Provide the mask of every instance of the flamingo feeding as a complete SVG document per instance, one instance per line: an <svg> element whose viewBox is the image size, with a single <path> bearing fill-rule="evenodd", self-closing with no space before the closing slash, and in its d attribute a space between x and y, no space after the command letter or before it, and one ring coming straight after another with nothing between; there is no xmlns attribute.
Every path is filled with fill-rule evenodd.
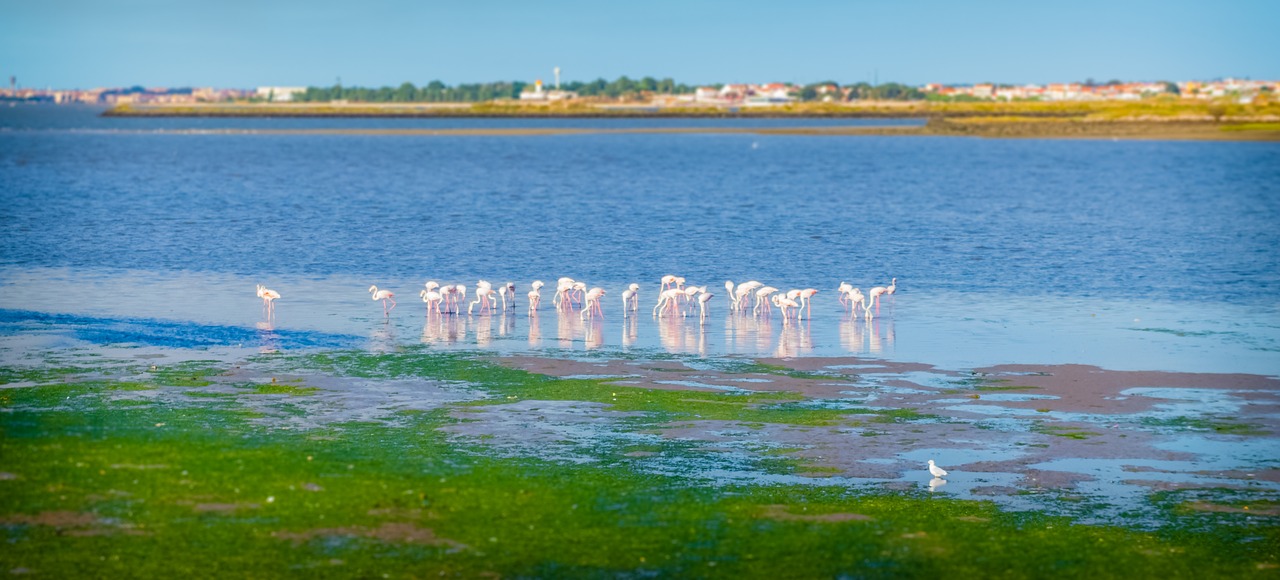
<svg viewBox="0 0 1280 580"><path fill-rule="evenodd" d="M395 308L396 304L393 292L386 290L379 290L376 285L371 285L368 291L371 295L373 301L382 301L384 309L384 316L389 316L389 312ZM391 304L390 308L387 307L387 303L389 300Z"/></svg>
<svg viewBox="0 0 1280 580"><path fill-rule="evenodd" d="M274 315L274 301L280 298L280 294L273 290L267 288L261 284L257 284L257 294L263 301L263 305L269 318Z"/></svg>
<svg viewBox="0 0 1280 580"><path fill-rule="evenodd" d="M428 316L433 310L438 314L441 314L440 305L443 299L443 297L441 293L434 290L425 290L420 291L420 296L427 307L427 312Z"/></svg>
<svg viewBox="0 0 1280 580"><path fill-rule="evenodd" d="M544 284L541 280L536 280L531 285L532 290L528 293L529 305L529 309L532 313L537 310L540 303L540 290Z"/></svg>

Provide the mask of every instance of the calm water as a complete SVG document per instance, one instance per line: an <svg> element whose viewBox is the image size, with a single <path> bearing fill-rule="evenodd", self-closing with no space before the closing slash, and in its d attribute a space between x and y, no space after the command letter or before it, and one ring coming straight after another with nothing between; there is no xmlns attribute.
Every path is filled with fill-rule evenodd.
<svg viewBox="0 0 1280 580"><path fill-rule="evenodd" d="M82 340L111 341L85 329L134 328L116 340L200 347L165 337L208 334L208 345L291 348L334 344L378 347L413 342L508 350L635 348L712 354L865 355L965 367L1006 362L1081 362L1111 367L1280 373L1280 144L779 136L740 134L574 135L526 137L399 137L344 135L205 134L195 130L218 128L839 125L850 121L736 120L307 120L103 119L87 108L0 107L0 328L11 337L54 328ZM583 326L545 309L535 323L521 314L428 322L416 294L424 280L517 282L522 297L530 280L571 276L610 290L605 322ZM813 321L804 324L760 323L725 316L724 280L756 279L783 288L820 288ZM660 275L675 272L718 293L711 321L656 322L649 316ZM834 288L843 279L863 288L886 284L897 276L899 292L873 323L846 320L835 303ZM638 322L623 324L616 296L632 280L646 285ZM264 325L252 288L259 281L284 293L277 320ZM373 283L396 290L401 303L388 325L364 289ZM180 329L151 337L167 323Z"/></svg>

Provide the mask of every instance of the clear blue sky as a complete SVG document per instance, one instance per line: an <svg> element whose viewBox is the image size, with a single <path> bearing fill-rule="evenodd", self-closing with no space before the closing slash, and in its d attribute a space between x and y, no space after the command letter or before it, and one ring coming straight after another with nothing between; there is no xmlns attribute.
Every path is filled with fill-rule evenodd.
<svg viewBox="0 0 1280 580"><path fill-rule="evenodd" d="M330 85L340 76L344 85L381 86L442 80L449 84L484 81L550 79L552 66L561 66L564 80L651 76L689 83L733 82L896 81L908 83L1035 82L1094 80L1189 80L1231 76L1280 79L1280 0L997 0L776 0L611 2L606 0L437 1L385 0L0 0L0 76L6 85L11 74L27 87L86 88L97 86L189 86Z"/></svg>

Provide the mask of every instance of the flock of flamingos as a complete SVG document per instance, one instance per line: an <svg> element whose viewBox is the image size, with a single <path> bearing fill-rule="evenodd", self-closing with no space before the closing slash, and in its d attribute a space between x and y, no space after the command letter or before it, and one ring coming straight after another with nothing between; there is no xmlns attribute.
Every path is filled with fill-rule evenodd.
<svg viewBox="0 0 1280 580"><path fill-rule="evenodd" d="M812 288L785 291L754 280L735 285L731 280L724 283L732 312L745 313L749 309L753 316L772 316L772 308L776 306L780 311L784 321L804 318L807 312L811 315L811 298L820 291ZM662 277L658 301L652 312L654 317L679 314L686 317L696 302L700 319L706 321L709 301L716 295L707 291L707 286L686 286L684 277L669 275ZM564 276L558 280L553 300L557 311L569 312L578 307L580 318L603 316L601 302L607 291L600 287L587 288L587 284ZM443 285L429 280L418 294L426 305L427 314L459 313L461 304L466 301L468 288L463 284ZM871 287L866 295L848 283L841 282L837 290L842 307L853 316L860 307L865 318L870 320L878 309L881 295L894 295L896 288L896 278L892 278L891 285ZM480 279L475 287L475 300L469 303L467 313L471 315L478 304L481 314L496 312L500 300L503 312L516 306L516 285L510 282L494 290L491 283ZM624 319L639 309L640 285L634 283L621 293ZM375 286L368 288L372 301L382 301L385 317L396 307L395 293ZM279 293L258 283L257 294L268 317L274 316L275 301L281 297ZM529 312L537 311L541 302L542 280L531 282L527 296Z"/></svg>

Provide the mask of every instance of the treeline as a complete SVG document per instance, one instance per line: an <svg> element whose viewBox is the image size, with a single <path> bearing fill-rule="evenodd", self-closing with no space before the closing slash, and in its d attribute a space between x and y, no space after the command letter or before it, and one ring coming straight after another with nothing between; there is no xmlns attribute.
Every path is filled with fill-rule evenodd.
<svg viewBox="0 0 1280 580"><path fill-rule="evenodd" d="M520 82L505 82L462 84L450 87L439 80L417 87L408 81L397 87L384 86L379 88L349 87L338 85L330 87L308 87L304 93L296 94L291 98L295 101L312 102L326 102L340 100L355 102L476 102L515 98L524 90L526 83Z"/></svg>
<svg viewBox="0 0 1280 580"><path fill-rule="evenodd" d="M460 84L453 87L436 79L420 87L406 81L398 87L384 86L379 88L334 86L330 87L308 87L306 92L292 96L294 101L311 102L326 102L339 100L376 103L401 102L482 102L503 99L519 99L520 93L533 87L523 81ZM650 76L636 79L623 76L611 81L602 78L587 82L573 81L562 84L560 89L573 92L583 97L606 97L616 99L636 99L655 94L692 94L697 87L677 82L670 78L657 79ZM795 96L802 101L836 100L924 100L927 95L915 87L898 83L887 83L876 85L864 82L842 85L833 81L826 81L803 86ZM554 90L553 84L544 84L544 90ZM823 92L822 87L834 87L835 91Z"/></svg>
<svg viewBox="0 0 1280 580"><path fill-rule="evenodd" d="M292 96L294 101L313 102L325 102L339 100L354 102L480 102L501 99L517 99L526 88L531 88L531 84L520 81L448 85L436 79L420 87L410 82L406 82L397 87L386 86L377 88L333 86L329 87L308 87L306 92ZM650 77L634 79L623 76L613 81L608 81L603 78L588 82L574 81L561 84L561 89L589 97L632 98L650 94L686 94L694 92L694 87L676 82L671 78L657 79ZM544 90L554 90L552 84L544 84Z"/></svg>

